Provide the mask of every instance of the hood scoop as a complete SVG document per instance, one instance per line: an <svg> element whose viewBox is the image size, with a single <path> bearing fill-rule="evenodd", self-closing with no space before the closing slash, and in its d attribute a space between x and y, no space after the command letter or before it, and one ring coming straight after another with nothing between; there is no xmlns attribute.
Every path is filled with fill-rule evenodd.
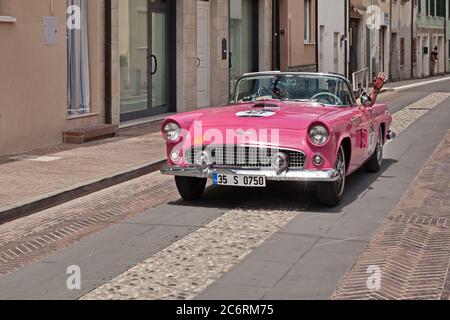
<svg viewBox="0 0 450 320"><path fill-rule="evenodd" d="M245 118L262 118L271 117L276 115L276 112L273 110L280 110L280 105L274 103L262 102L258 102L252 106L250 110L243 111L236 113L237 118L238 117Z"/></svg>
<svg viewBox="0 0 450 320"><path fill-rule="evenodd" d="M254 108L262 108L279 109L280 107L279 105L272 103L262 102L258 102L260 103L256 103L253 107Z"/></svg>

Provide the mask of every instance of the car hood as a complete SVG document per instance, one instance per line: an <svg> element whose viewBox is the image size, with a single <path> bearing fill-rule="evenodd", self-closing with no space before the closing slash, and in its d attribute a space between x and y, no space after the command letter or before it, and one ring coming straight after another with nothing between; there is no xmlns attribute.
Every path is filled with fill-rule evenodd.
<svg viewBox="0 0 450 320"><path fill-rule="evenodd" d="M201 122L203 128L224 128L279 128L297 130L307 129L313 122L319 120L319 118L336 110L336 108L328 107L315 103L288 102L274 101L238 104L222 107L210 108L179 115L171 118L183 125L191 125L195 122Z"/></svg>

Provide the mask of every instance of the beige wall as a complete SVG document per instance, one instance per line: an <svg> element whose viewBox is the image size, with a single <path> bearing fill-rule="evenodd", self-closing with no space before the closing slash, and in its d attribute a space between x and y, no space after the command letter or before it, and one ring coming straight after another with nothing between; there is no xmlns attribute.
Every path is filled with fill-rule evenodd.
<svg viewBox="0 0 450 320"><path fill-rule="evenodd" d="M61 143L64 129L81 127L104 122L104 62L103 41L104 37L103 0L92 0L88 2L91 91L91 103L93 115L67 120L67 84L66 1L62 0L54 1L53 14L50 0L0 0L0 15L10 14L18 19L13 23L0 22L0 45L0 155L12 154ZM57 45L45 46L43 39L43 18L52 15L59 18L59 41Z"/></svg>
<svg viewBox="0 0 450 320"><path fill-rule="evenodd" d="M272 31L273 17L272 4L272 0L259 0L259 60L259 67L260 71L267 71L272 70L272 66L273 62L272 60L273 54L272 49L273 51L272 43L273 45Z"/></svg>
<svg viewBox="0 0 450 320"><path fill-rule="evenodd" d="M211 91L211 104L218 106L226 104L229 99L229 60L222 60L222 39L229 39L229 24L228 20L229 4L229 0L216 0L211 3Z"/></svg>
<svg viewBox="0 0 450 320"><path fill-rule="evenodd" d="M293 71L302 71L306 70L315 71L316 57L316 0L311 1L312 8L311 23L311 34L310 43L305 43L304 38L305 27L304 24L304 0L281 0L280 5L281 25L281 29L287 30L285 34L281 36L281 69L284 71L292 70Z"/></svg>
<svg viewBox="0 0 450 320"><path fill-rule="evenodd" d="M65 126L66 114L66 67L65 16L66 6L64 1L55 1L54 15L60 18L60 24L61 32L58 46L44 46L42 29L43 17L51 14L49 0L13 0L11 4L11 14L17 18L17 23L0 23L0 39L1 43L0 62L0 155L18 152L41 146L56 144L62 141L62 132Z"/></svg>

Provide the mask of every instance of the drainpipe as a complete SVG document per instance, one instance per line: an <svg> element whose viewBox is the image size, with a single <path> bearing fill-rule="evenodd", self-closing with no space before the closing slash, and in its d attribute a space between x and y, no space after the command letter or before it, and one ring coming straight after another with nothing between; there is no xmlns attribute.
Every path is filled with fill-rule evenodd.
<svg viewBox="0 0 450 320"><path fill-rule="evenodd" d="M318 24L319 18L318 20L319 15L318 10L318 1L320 0L316 0L315 3L315 43L316 41L315 50L316 69L316 72L319 72L319 37L318 32L319 34L318 28Z"/></svg>
<svg viewBox="0 0 450 320"><path fill-rule="evenodd" d="M444 70L446 74L448 71L449 60L448 57L448 40L447 42L448 33L447 28L448 20L450 17L448 15L450 3L447 1L446 3L447 5L445 9L446 13L445 12L444 29L444 55L445 65Z"/></svg>
<svg viewBox="0 0 450 320"><path fill-rule="evenodd" d="M392 29L393 23L392 25L393 6L393 0L390 0L390 7L389 26L389 34L387 35L389 38L389 42L390 46L389 51L389 73L388 78L392 80L392 75L393 73L391 59L391 48L393 45L393 43L391 43L392 39Z"/></svg>
<svg viewBox="0 0 450 320"><path fill-rule="evenodd" d="M345 0L344 11L345 9L344 17L345 29L344 33L345 35L345 39L344 43L345 47L345 56L344 60L345 66L345 75L349 80L349 68L348 53L349 35L348 31L349 21L349 1L351 0Z"/></svg>
<svg viewBox="0 0 450 320"><path fill-rule="evenodd" d="M112 9L111 0L105 0L105 76L105 124L112 124L112 85L111 81L112 51L112 44L111 46L112 38L112 32L111 28L112 24Z"/></svg>
<svg viewBox="0 0 450 320"><path fill-rule="evenodd" d="M415 53L413 49L414 49L412 45L414 38L414 10L415 4L414 6L414 1L411 1L411 60L411 78L414 78L414 71L413 56ZM417 49L417 41L416 43L416 51Z"/></svg>

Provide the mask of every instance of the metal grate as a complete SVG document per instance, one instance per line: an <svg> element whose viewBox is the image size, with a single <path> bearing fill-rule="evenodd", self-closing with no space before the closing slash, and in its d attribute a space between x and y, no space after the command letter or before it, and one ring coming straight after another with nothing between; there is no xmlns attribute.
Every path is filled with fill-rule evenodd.
<svg viewBox="0 0 450 320"><path fill-rule="evenodd" d="M194 148L186 152L186 157L188 164L195 165L196 163L196 159L200 154L201 152L206 151L215 164L215 167L220 168L268 168L272 167L272 160L274 155L279 152L285 152L288 156L290 169L304 169L306 162L306 157L304 153L300 151L295 151L279 149L263 148L243 146L207 146L201 150Z"/></svg>

